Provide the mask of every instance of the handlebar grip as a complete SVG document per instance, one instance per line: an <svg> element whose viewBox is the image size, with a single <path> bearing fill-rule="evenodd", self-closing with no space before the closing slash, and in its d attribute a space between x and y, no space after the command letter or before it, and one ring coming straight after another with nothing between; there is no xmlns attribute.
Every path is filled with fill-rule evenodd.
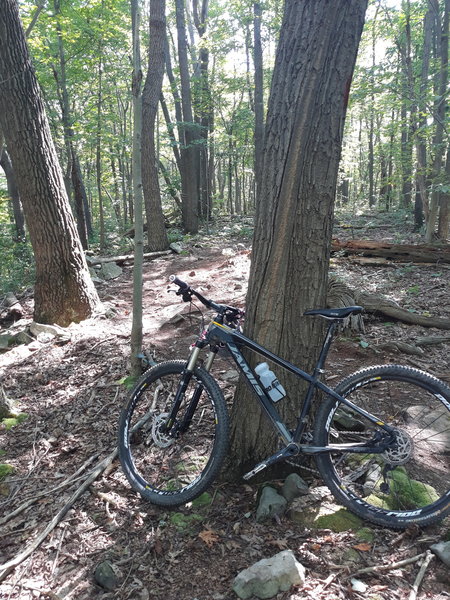
<svg viewBox="0 0 450 600"><path fill-rule="evenodd" d="M189 285L181 280L177 277L174 275L170 275L169 277L169 281L179 286L181 291L186 291L188 288L189 290Z"/></svg>

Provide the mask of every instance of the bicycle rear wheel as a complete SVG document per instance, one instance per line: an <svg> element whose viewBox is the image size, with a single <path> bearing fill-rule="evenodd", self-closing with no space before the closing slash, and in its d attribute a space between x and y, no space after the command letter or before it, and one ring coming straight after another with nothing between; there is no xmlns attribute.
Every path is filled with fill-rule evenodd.
<svg viewBox="0 0 450 600"><path fill-rule="evenodd" d="M122 412L119 425L119 456L124 471L132 487L153 504L170 507L179 506L194 499L207 489L219 472L228 447L228 415L223 395L218 385L209 373L200 368L196 368L184 395L171 432L178 432L174 438L163 429L172 410L174 400L186 363L182 361L168 361L153 367L144 374L132 392L127 405ZM181 426L187 414L188 407L195 408L186 428Z"/></svg>
<svg viewBox="0 0 450 600"><path fill-rule="evenodd" d="M372 367L353 374L339 384L335 391L356 405L395 428L395 442L381 454L357 454L343 451L316 455L316 462L324 481L338 501L364 519L392 528L404 528L413 523L423 526L439 521L450 513L450 388L434 377L416 369L392 365ZM318 410L314 436L314 445L320 445L369 442L382 432L381 428L329 396Z"/></svg>

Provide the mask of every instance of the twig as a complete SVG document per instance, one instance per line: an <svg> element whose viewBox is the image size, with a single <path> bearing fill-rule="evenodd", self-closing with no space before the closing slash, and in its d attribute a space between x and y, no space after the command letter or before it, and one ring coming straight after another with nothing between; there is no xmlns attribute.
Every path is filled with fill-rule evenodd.
<svg viewBox="0 0 450 600"><path fill-rule="evenodd" d="M100 453L96 453L96 454L92 456L73 474L63 482L59 484L55 487L49 490L42 492L33 498L29 499L12 512L1 519L0 520L0 526L5 524L25 510L30 506L34 504L39 499L50 494L58 491L62 489L76 480L77 476L81 474L85 470L87 466L91 463L98 457Z"/></svg>
<svg viewBox="0 0 450 600"><path fill-rule="evenodd" d="M377 565L361 569L358 570L348 577L351 577L365 573L369 573L390 570L400 568L409 564L416 562L421 559L425 557L426 553L422 553L404 560L386 565Z"/></svg>
<svg viewBox="0 0 450 600"><path fill-rule="evenodd" d="M409 600L416 600L419 588L421 584L424 577L426 571L430 563L434 556L430 550L427 550L423 561L420 569L414 582L413 587L410 593Z"/></svg>
<svg viewBox="0 0 450 600"><path fill-rule="evenodd" d="M117 448L98 464L84 482L72 495L69 500L55 516L40 535L24 550L9 561L0 566L0 581L3 581L12 571L35 551L49 534L61 521L76 501L89 487L95 480L113 461L116 457L118 452Z"/></svg>

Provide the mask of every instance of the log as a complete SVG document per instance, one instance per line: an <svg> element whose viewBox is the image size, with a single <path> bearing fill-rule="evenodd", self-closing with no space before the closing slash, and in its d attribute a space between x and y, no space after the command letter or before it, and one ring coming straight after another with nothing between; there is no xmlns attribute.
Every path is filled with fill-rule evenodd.
<svg viewBox="0 0 450 600"><path fill-rule="evenodd" d="M338 239L332 239L332 252L343 251L346 255L351 254L358 254L364 256L376 256L400 262L437 263L443 263L450 264L450 246L415 245L411 244L392 244L384 242L365 240L356 240L342 241Z"/></svg>
<svg viewBox="0 0 450 600"><path fill-rule="evenodd" d="M134 263L134 254L129 254L131 255L126 255L106 257L87 257L88 264L91 266L104 264L113 262L120 266L126 263ZM151 260L155 258L172 254L172 250L163 251L146 253L145 252L143 256L144 260Z"/></svg>

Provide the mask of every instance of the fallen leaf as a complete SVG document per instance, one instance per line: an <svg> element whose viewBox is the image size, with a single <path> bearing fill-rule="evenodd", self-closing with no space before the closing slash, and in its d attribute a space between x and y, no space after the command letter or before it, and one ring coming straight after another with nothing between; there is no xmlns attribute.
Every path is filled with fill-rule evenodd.
<svg viewBox="0 0 450 600"><path fill-rule="evenodd" d="M353 548L361 551L366 552L370 551L372 547L371 546L370 544L364 542L353 546Z"/></svg>
<svg viewBox="0 0 450 600"><path fill-rule="evenodd" d="M219 539L219 537L214 531L210 530L202 530L198 535L202 540L208 547L212 547Z"/></svg>

